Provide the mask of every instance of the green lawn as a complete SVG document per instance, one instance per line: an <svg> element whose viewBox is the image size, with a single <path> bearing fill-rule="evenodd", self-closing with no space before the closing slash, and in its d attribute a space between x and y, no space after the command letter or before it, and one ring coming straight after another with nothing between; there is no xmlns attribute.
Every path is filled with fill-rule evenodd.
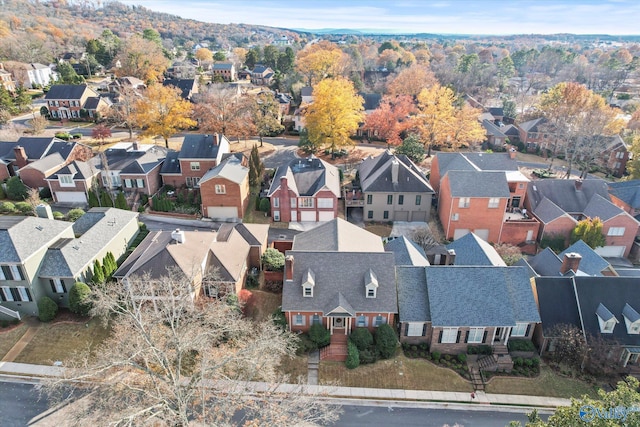
<svg viewBox="0 0 640 427"><path fill-rule="evenodd" d="M2 359L6 354L15 344L22 336L26 331L27 325L23 323L18 326L9 330L9 328L4 329L0 329L0 359Z"/></svg>

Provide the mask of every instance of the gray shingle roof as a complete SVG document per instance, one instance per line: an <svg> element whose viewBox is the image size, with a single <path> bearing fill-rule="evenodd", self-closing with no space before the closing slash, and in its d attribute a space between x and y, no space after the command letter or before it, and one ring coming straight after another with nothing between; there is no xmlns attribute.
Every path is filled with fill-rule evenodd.
<svg viewBox="0 0 640 427"><path fill-rule="evenodd" d="M178 156L179 159L215 159L219 156L219 151L223 141L228 146L229 143L225 136L221 134L187 134L184 139Z"/></svg>
<svg viewBox="0 0 640 427"><path fill-rule="evenodd" d="M559 259L563 259L566 254L574 252L580 254L582 258L580 259L579 270L591 276L602 276L602 271L610 267L610 263L599 255L585 243L581 240L579 240L558 255Z"/></svg>
<svg viewBox="0 0 640 427"><path fill-rule="evenodd" d="M560 276L560 269L563 261L557 256L551 248L547 247L536 255L528 259L528 263L538 275L547 277L550 276Z"/></svg>
<svg viewBox="0 0 640 427"><path fill-rule="evenodd" d="M503 172L484 171L480 172L476 171L464 171L452 170L447 173L451 190L451 196L456 197L484 197L488 198L492 197L505 198L511 197L505 173Z"/></svg>
<svg viewBox="0 0 640 427"><path fill-rule="evenodd" d="M325 187L339 198L341 197L339 172L337 167L313 156L306 159L298 159L294 160L288 165L278 167L275 174L267 196L271 196L280 186L282 177L287 177L287 186L299 196L312 196Z"/></svg>
<svg viewBox="0 0 640 427"><path fill-rule="evenodd" d="M587 205L584 209L583 214L587 216L592 218L597 217L604 221L612 218L624 212L618 207L609 201L598 194L594 194Z"/></svg>
<svg viewBox="0 0 640 427"><path fill-rule="evenodd" d="M45 97L46 100L61 100L74 99L76 100L81 99L85 92L85 91L89 91L90 95L97 96L99 95L85 84L82 85L52 85L47 93Z"/></svg>
<svg viewBox="0 0 640 427"><path fill-rule="evenodd" d="M54 153L58 153L66 160L73 149L78 143L74 141L64 141L57 138L45 137L22 137L16 142L0 142L0 157L5 160L11 161L15 161L15 154L14 147L22 146L29 161L34 161L42 158Z"/></svg>
<svg viewBox="0 0 640 427"><path fill-rule="evenodd" d="M165 79L163 82L163 86L171 86L175 87L179 89L181 93L181 97L184 99L188 99L192 95L195 88L196 83L196 79Z"/></svg>
<svg viewBox="0 0 640 427"><path fill-rule="evenodd" d="M88 160L87 162L75 161L57 171L57 172L47 177L47 179L51 179L55 180L58 179L58 175L72 175L73 179L77 179L80 180L95 176L99 173L98 164L99 164L99 160L98 156Z"/></svg>
<svg viewBox="0 0 640 427"><path fill-rule="evenodd" d="M540 318L526 269L522 267L460 267L445 266L441 267L426 267L426 275L432 325L437 326L515 326L516 322L539 322Z"/></svg>
<svg viewBox="0 0 640 427"><path fill-rule="evenodd" d="M527 197L531 204L533 212L537 212L537 207L544 198L547 198L565 212L570 213L582 213L593 196L598 194L608 201L609 199L607 184L605 181L598 179L588 179L583 181L580 189L576 189L576 180L558 179L544 179L532 182L527 189Z"/></svg>
<svg viewBox="0 0 640 427"><path fill-rule="evenodd" d="M297 234L294 238L292 249L298 251L339 251L343 253L348 252L384 252L384 246L380 237L340 218L336 218L320 225L310 230Z"/></svg>
<svg viewBox="0 0 640 427"><path fill-rule="evenodd" d="M282 309L286 311L290 310L311 311L322 311L335 308L338 296L340 293L355 312L386 312L397 313L397 298L395 278L394 259L393 254L388 252L373 253L369 252L327 252L297 251L293 250L286 253L294 257L294 265L293 280L285 280L283 290ZM302 278L309 268L315 273L315 285L313 289L313 297L303 297ZM376 298L366 298L365 278L369 270L373 271L378 280L378 285Z"/></svg>
<svg viewBox="0 0 640 427"><path fill-rule="evenodd" d="M53 169L56 169L63 165L65 161L59 153L53 153L41 159L35 161L24 166L21 170L26 169L33 169L44 173L48 172Z"/></svg>
<svg viewBox="0 0 640 427"><path fill-rule="evenodd" d="M24 261L41 249L51 244L61 237L73 238L73 225L68 222L32 217L22 217L4 216L0 218L0 263L19 263Z"/></svg>
<svg viewBox="0 0 640 427"><path fill-rule="evenodd" d="M178 158L179 152L173 150L169 150L163 163L160 174L178 174L181 172L180 163Z"/></svg>
<svg viewBox="0 0 640 427"><path fill-rule="evenodd" d="M573 289L572 278L556 277L535 277L537 297L539 304L539 310L542 323L543 333L545 337L551 337L555 326L565 324L575 326L582 331L582 324L580 318L575 294ZM595 318L595 311L592 316Z"/></svg>
<svg viewBox="0 0 640 427"><path fill-rule="evenodd" d="M545 123L546 119L544 118L539 118L528 121L519 124L519 127L526 132L538 132L538 126Z"/></svg>
<svg viewBox="0 0 640 427"><path fill-rule="evenodd" d="M145 174L163 162L167 151L165 148L155 146L146 151L133 151L122 149L116 149L112 148L108 149L104 152L110 170L118 170L123 173L134 174ZM102 169L101 163L97 166Z"/></svg>
<svg viewBox="0 0 640 427"><path fill-rule="evenodd" d="M362 190L365 192L403 192L426 193L433 193L433 190L424 174L410 159L403 155L396 156L387 150L374 158L367 158L358 167L359 174ZM397 164L398 170L398 181L394 183L392 177L393 163Z"/></svg>
<svg viewBox="0 0 640 427"><path fill-rule="evenodd" d="M385 251L392 252L394 253L396 266L426 266L430 265L422 248L415 243L404 236L401 236L388 242L384 247Z"/></svg>
<svg viewBox="0 0 640 427"><path fill-rule="evenodd" d="M213 70L231 70L233 66L233 64L231 63L214 63L212 67Z"/></svg>
<svg viewBox="0 0 640 427"><path fill-rule="evenodd" d="M482 125L488 135L490 135L501 138L505 138L506 136L499 127L489 121L485 119L485 120L482 121Z"/></svg>
<svg viewBox="0 0 640 427"><path fill-rule="evenodd" d="M200 181L200 185L211 179L218 177L223 178L238 184L242 183L248 174L249 172L249 168L242 165L242 160L235 156L229 156L218 165L216 167L212 168L204 174Z"/></svg>
<svg viewBox="0 0 640 427"><path fill-rule="evenodd" d="M559 207L549 199L545 197L543 197L535 208L534 212L537 218L545 224L550 222L558 218L568 214Z"/></svg>
<svg viewBox="0 0 640 427"><path fill-rule="evenodd" d="M495 249L488 243L479 237L474 233L467 233L467 234L451 243L447 245L447 249L454 249L456 256L454 264L457 266L507 266Z"/></svg>
<svg viewBox="0 0 640 427"><path fill-rule="evenodd" d="M640 209L640 178L635 180L624 181L608 183L609 191L610 193L633 208Z"/></svg>
<svg viewBox="0 0 640 427"><path fill-rule="evenodd" d="M431 320L430 307L427 288L425 268L421 267L409 267L401 266L396 268L398 296L398 300L399 322L422 322Z"/></svg>

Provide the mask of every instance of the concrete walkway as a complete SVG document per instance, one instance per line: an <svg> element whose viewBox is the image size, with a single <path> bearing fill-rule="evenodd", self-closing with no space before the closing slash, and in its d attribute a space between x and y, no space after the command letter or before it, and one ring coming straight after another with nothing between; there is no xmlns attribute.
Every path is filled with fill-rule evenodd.
<svg viewBox="0 0 640 427"><path fill-rule="evenodd" d="M30 318L26 318L25 323L29 326L23 335L16 343L5 355L0 362L13 362L24 349L30 342L33 338L37 332L38 328L40 324L37 320Z"/></svg>
<svg viewBox="0 0 640 427"><path fill-rule="evenodd" d="M320 354L320 350L314 350L309 354L308 359L308 377L307 384L312 385L318 385L319 372Z"/></svg>

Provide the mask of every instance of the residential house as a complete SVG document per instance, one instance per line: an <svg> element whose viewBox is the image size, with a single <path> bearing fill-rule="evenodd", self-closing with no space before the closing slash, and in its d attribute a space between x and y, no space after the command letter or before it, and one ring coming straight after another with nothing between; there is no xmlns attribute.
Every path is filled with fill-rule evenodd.
<svg viewBox="0 0 640 427"><path fill-rule="evenodd" d="M506 145L507 141L507 135L503 133L501 128L490 121L485 119L480 123L485 130L486 138L486 142L489 148L502 148Z"/></svg>
<svg viewBox="0 0 640 427"><path fill-rule="evenodd" d="M91 147L75 141L66 141L52 137L22 137L16 142L0 142L0 179L6 179L12 176L20 176L24 184L32 188L40 188L46 186L45 178L64 166L76 160L85 161L93 156Z"/></svg>
<svg viewBox="0 0 640 427"><path fill-rule="evenodd" d="M494 347L494 353L505 354L509 340L515 338L531 340L536 325L540 320L528 273L524 267L476 266L432 266L428 267L398 267L397 272L400 336L401 342L418 343L427 343L431 351L453 354L465 353L469 345L488 345Z"/></svg>
<svg viewBox="0 0 640 427"><path fill-rule="evenodd" d="M163 86L172 86L178 89L181 97L185 100L191 100L193 96L199 92L199 87L197 79L165 79L163 82Z"/></svg>
<svg viewBox="0 0 640 427"><path fill-rule="evenodd" d="M236 220L243 217L248 205L250 193L249 176L249 169L247 159L240 153L227 156L219 165L208 170L199 181L201 200L201 211L203 216L217 220Z"/></svg>
<svg viewBox="0 0 640 427"><path fill-rule="evenodd" d="M179 152L171 151L167 154L166 160L160 172L164 185L170 185L176 188L185 186L188 188L198 188L200 180L206 172L218 165L222 160L224 155L230 152L230 144L227 138L221 134L187 134L184 139L181 148Z"/></svg>
<svg viewBox="0 0 640 427"><path fill-rule="evenodd" d="M92 265L95 259L102 261L107 252L112 252L116 258L121 256L138 232L137 213L111 208L93 208L74 223L42 218L4 216L0 220L0 305L6 309L26 315L38 315L37 303L43 296L49 296L61 306L68 305L68 293L76 281L89 281L92 275Z"/></svg>
<svg viewBox="0 0 640 427"><path fill-rule="evenodd" d="M129 76L124 76L113 80L107 85L107 89L109 93L115 94L119 94L123 88L128 88L136 90L142 90L146 88L145 82L135 77Z"/></svg>
<svg viewBox="0 0 640 427"><path fill-rule="evenodd" d="M428 221L434 192L428 180L422 171L405 155L393 155L390 150L386 151L375 157L369 157L362 161L358 167L358 172L362 198L365 202L363 216L366 221ZM349 205L354 203L347 203L347 210ZM351 197L349 201L353 201Z"/></svg>
<svg viewBox="0 0 640 427"><path fill-rule="evenodd" d="M518 124L517 126L519 130L519 139L524 145L529 152L534 152L539 148L549 148L548 146L552 139L552 135L547 127L547 122L545 118L539 118L531 120Z"/></svg>
<svg viewBox="0 0 640 427"><path fill-rule="evenodd" d="M305 123L303 113L304 107L312 103L313 101L313 88L309 86L301 87L300 93L301 97L301 102L299 106L294 113L294 129L299 132L305 128Z"/></svg>
<svg viewBox="0 0 640 427"><path fill-rule="evenodd" d="M621 371L636 373L640 372L638 363L640 358L640 292L640 281L635 277L595 277L572 276L568 277L535 277L535 291L542 323L536 328L534 340L542 353L555 351L556 341L559 337L558 330L561 325L571 325L581 332L588 345L600 339L610 348L608 352L611 365Z"/></svg>
<svg viewBox="0 0 640 427"><path fill-rule="evenodd" d="M608 183L609 193L611 200L611 202L625 211L638 220L640 220L640 179L625 181L613 182Z"/></svg>
<svg viewBox="0 0 640 427"><path fill-rule="evenodd" d="M214 63L211 68L214 80L217 76L226 82L231 82L237 80L237 75L234 63Z"/></svg>
<svg viewBox="0 0 640 427"><path fill-rule="evenodd" d="M604 167L609 173L618 178L624 176L626 169L626 165L630 157L630 153L625 142L620 135L614 135L614 136L606 138L606 144L601 156L597 159L598 163Z"/></svg>
<svg viewBox="0 0 640 427"><path fill-rule="evenodd" d="M148 277L155 280L175 273L190 282L189 293L194 300L203 296L216 297L239 291L242 288L248 269L260 269L260 258L267 246L268 225L254 224L223 224L218 230L210 232L186 231L180 230L151 232L138 246L112 276L125 284L130 279ZM144 299L155 297L146 295L140 297Z"/></svg>
<svg viewBox="0 0 640 427"><path fill-rule="evenodd" d="M197 74L197 59L195 64L189 61L175 61L165 72L166 76L170 79L195 79Z"/></svg>
<svg viewBox="0 0 640 427"><path fill-rule="evenodd" d="M14 92L16 89L15 82L14 84L13 78L10 72L9 72L4 69L2 64L0 62L0 86L3 86L6 90L10 92Z"/></svg>
<svg viewBox="0 0 640 427"><path fill-rule="evenodd" d="M57 119L84 119L88 120L95 119L111 107L111 101L107 98L100 97L98 93L84 84L82 85L53 85L47 93L45 99L47 103L47 107L52 118Z"/></svg>
<svg viewBox="0 0 640 427"><path fill-rule="evenodd" d="M606 260L599 255L583 241L579 240L559 254L557 256L552 249L548 247L534 256L518 261L517 265L524 265L529 267L533 271L536 276L551 277L574 275L583 276L616 276L618 275L614 267Z"/></svg>
<svg viewBox="0 0 640 427"><path fill-rule="evenodd" d="M100 161L99 157L95 157L86 161L75 161L63 167L47 177L46 181L52 194L53 200L57 203L84 204L88 204L88 192L92 187L96 179L99 183L100 167Z"/></svg>
<svg viewBox="0 0 640 427"><path fill-rule="evenodd" d="M152 145L140 145L136 143L131 149L115 148L109 148L98 156L100 160L97 166L100 171L100 178L103 187L110 190L121 188L128 195L134 196L138 193L149 195L155 194L162 185L162 180L160 175L163 164L167 155L167 150L163 147Z"/></svg>
<svg viewBox="0 0 640 427"><path fill-rule="evenodd" d="M458 239L445 246L448 250L449 258L444 265L469 266L506 266L506 264L494 247L474 233L470 232Z"/></svg>
<svg viewBox="0 0 640 427"><path fill-rule="evenodd" d="M26 88L44 87L53 83L57 79L57 75L49 66L38 63L24 63L12 61L8 61L3 64L5 70L11 73L16 86L20 86Z"/></svg>
<svg viewBox="0 0 640 427"><path fill-rule="evenodd" d="M394 253L395 261L395 266L429 266L430 264L425 253L424 249L411 240L404 236L399 236L390 241L383 246L385 251Z"/></svg>
<svg viewBox="0 0 640 427"><path fill-rule="evenodd" d="M291 45L292 41L285 35L281 35L280 37L273 40L273 44L277 46L286 46Z"/></svg>
<svg viewBox="0 0 640 427"><path fill-rule="evenodd" d="M277 168L267 194L271 203L271 212L274 222L319 222L330 221L338 216L338 200L340 196L340 177L338 168L312 155L305 159L295 159L288 164Z"/></svg>
<svg viewBox="0 0 640 427"><path fill-rule="evenodd" d="M438 195L438 213L448 239L456 239L471 231L489 242L519 245L530 245L536 240L540 225L537 219L533 218L522 209L529 181L519 170L515 158L515 152L511 150L507 153L438 153L433 160L431 166L430 182ZM534 251L532 247L524 246L524 249Z"/></svg>
<svg viewBox="0 0 640 427"><path fill-rule="evenodd" d="M579 180L553 179L537 180L528 187L526 203L531 214L541 222L542 228L539 238L563 236L568 240L570 234L577 222L583 219L598 217L603 223L603 232L606 237L606 246L594 249L600 256L607 257L628 256L639 228L640 223L629 214L611 202L606 181L597 179Z"/></svg>
<svg viewBox="0 0 640 427"><path fill-rule="evenodd" d="M272 81L275 74L273 70L269 67L262 65L256 65L254 69L252 70L251 75L251 82L256 85L265 86L270 85Z"/></svg>
<svg viewBox="0 0 640 427"><path fill-rule="evenodd" d="M363 98L364 104L363 104L365 116L369 115L378 108L380 103L382 99L382 95L378 93L368 93L360 92L357 94ZM365 136L369 138L376 136L375 131L371 130L364 130L365 122L361 122L357 131L356 135L361 137Z"/></svg>
<svg viewBox="0 0 640 427"><path fill-rule="evenodd" d="M294 236L293 248L286 252L282 304L282 310L287 320L289 330L296 332L307 332L312 324L320 324L329 330L332 337L331 345L321 353L321 358L328 359L335 357L339 360L346 359L346 338L357 327L365 327L372 331L382 324L394 324L397 308L394 262L394 253L385 252L381 239L368 231L338 218L310 230Z"/></svg>

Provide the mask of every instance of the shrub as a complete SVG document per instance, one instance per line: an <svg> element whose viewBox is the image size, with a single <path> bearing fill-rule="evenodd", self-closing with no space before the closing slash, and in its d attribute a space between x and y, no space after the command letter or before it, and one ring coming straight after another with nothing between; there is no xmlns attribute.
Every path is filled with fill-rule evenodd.
<svg viewBox="0 0 640 427"><path fill-rule="evenodd" d="M83 135L80 133L75 133L71 135L73 139L78 139L82 138Z"/></svg>
<svg viewBox="0 0 640 427"><path fill-rule="evenodd" d="M359 327L354 329L349 338L355 344L359 351L363 351L369 347L373 344L373 337L369 330L363 327Z"/></svg>
<svg viewBox="0 0 640 427"><path fill-rule="evenodd" d="M436 363L440 361L441 355L441 353L439 352L432 352L431 355L433 359Z"/></svg>
<svg viewBox="0 0 640 427"><path fill-rule="evenodd" d="M44 295L38 302L38 310L39 312L38 317L40 321L44 322L48 322L54 319L57 313L58 309L58 305L50 298Z"/></svg>
<svg viewBox="0 0 640 427"><path fill-rule="evenodd" d="M268 280L270 281L265 281L264 288L266 291L274 293L282 293L283 287L283 282L281 281L274 281Z"/></svg>
<svg viewBox="0 0 640 427"><path fill-rule="evenodd" d="M20 212L24 214L28 214L33 213L33 207L29 203L22 201L15 203L15 208Z"/></svg>
<svg viewBox="0 0 640 427"><path fill-rule="evenodd" d="M81 316L88 316L90 311L92 307L92 303L90 298L91 290L87 284L80 282L76 282L70 290L69 293L69 308L72 312L77 314Z"/></svg>
<svg viewBox="0 0 640 427"><path fill-rule="evenodd" d="M321 324L312 324L309 330L309 338L316 344L318 348L324 347L330 344L331 336L329 331Z"/></svg>
<svg viewBox="0 0 640 427"><path fill-rule="evenodd" d="M383 359L388 359L392 357L395 353L397 345L397 338L395 333L392 327L385 323L378 327L375 333L375 341L376 347L380 354Z"/></svg>
<svg viewBox="0 0 640 427"><path fill-rule="evenodd" d="M347 358L345 364L348 369L354 369L358 367L360 363L360 359L358 349L355 344L349 341L348 344L348 353Z"/></svg>
<svg viewBox="0 0 640 427"><path fill-rule="evenodd" d="M270 200L267 198L263 198L260 200L259 209L260 211L265 212L269 212L270 210Z"/></svg>
<svg viewBox="0 0 640 427"><path fill-rule="evenodd" d="M517 357L513 359L513 362L514 366L518 366L519 367L523 365L523 358L519 357Z"/></svg>
<svg viewBox="0 0 640 427"><path fill-rule="evenodd" d="M16 209L15 205L11 202L7 202L9 201L0 203L0 212L3 213L12 213L16 211Z"/></svg>
<svg viewBox="0 0 640 427"><path fill-rule="evenodd" d="M56 138L61 139L67 141L72 138L71 134L70 134L67 132L59 132L55 134L55 136Z"/></svg>
<svg viewBox="0 0 640 427"><path fill-rule="evenodd" d="M127 202L126 198L123 192L121 191L116 195L115 206L116 208L124 210L128 210L130 209Z"/></svg>
<svg viewBox="0 0 640 427"><path fill-rule="evenodd" d="M299 334L297 336L298 340L297 344L296 353L297 355L301 355L317 349L317 345L311 340L307 334Z"/></svg>
<svg viewBox="0 0 640 427"><path fill-rule="evenodd" d="M67 219L72 222L74 222L83 215L85 214L85 211L79 208L74 208L69 211L67 215Z"/></svg>
<svg viewBox="0 0 640 427"><path fill-rule="evenodd" d="M508 347L509 351L536 351L535 346L530 340L524 339L519 339L513 338L515 339L510 339L508 343Z"/></svg>
<svg viewBox="0 0 640 427"><path fill-rule="evenodd" d="M23 184L19 177L16 176L9 178L6 184L6 196L10 199L16 201L22 201L26 199L28 195L29 188Z"/></svg>
<svg viewBox="0 0 640 427"><path fill-rule="evenodd" d="M378 354L375 348L375 347L372 346L359 352L359 359L361 364L369 364L374 363L376 362L378 358Z"/></svg>
<svg viewBox="0 0 640 427"><path fill-rule="evenodd" d="M261 260L265 269L271 271L284 271L285 258L284 254L276 249L272 248L267 248L263 254Z"/></svg>
<svg viewBox="0 0 640 427"><path fill-rule="evenodd" d="M529 359L532 361L532 365L537 368L538 366L539 368L540 360L540 359L536 357L536 358Z"/></svg>
<svg viewBox="0 0 640 427"><path fill-rule="evenodd" d="M50 188L47 186L48 187L43 187L39 192L39 197L42 199L50 199L52 196Z"/></svg>
<svg viewBox="0 0 640 427"><path fill-rule="evenodd" d="M6 197L3 186L2 186L0 182L0 199L4 199Z"/></svg>
<svg viewBox="0 0 640 427"><path fill-rule="evenodd" d="M462 364L466 363L467 359L467 355L464 353L462 353L457 355L457 360L458 358L459 362L464 363Z"/></svg>
<svg viewBox="0 0 640 427"><path fill-rule="evenodd" d="M529 368L533 367L533 363L532 359L524 359L523 362L526 367Z"/></svg>
<svg viewBox="0 0 640 427"><path fill-rule="evenodd" d="M248 274L246 279L246 283L245 285L247 289L255 289L259 286L259 281L257 276L252 274Z"/></svg>
<svg viewBox="0 0 640 427"><path fill-rule="evenodd" d="M286 328L287 324L286 317L283 312L280 306L272 313L272 320L274 324L284 330Z"/></svg>
<svg viewBox="0 0 640 427"><path fill-rule="evenodd" d="M92 282L95 284L101 284L105 281L105 277L104 270L98 259L96 259L95 261L94 259Z"/></svg>

